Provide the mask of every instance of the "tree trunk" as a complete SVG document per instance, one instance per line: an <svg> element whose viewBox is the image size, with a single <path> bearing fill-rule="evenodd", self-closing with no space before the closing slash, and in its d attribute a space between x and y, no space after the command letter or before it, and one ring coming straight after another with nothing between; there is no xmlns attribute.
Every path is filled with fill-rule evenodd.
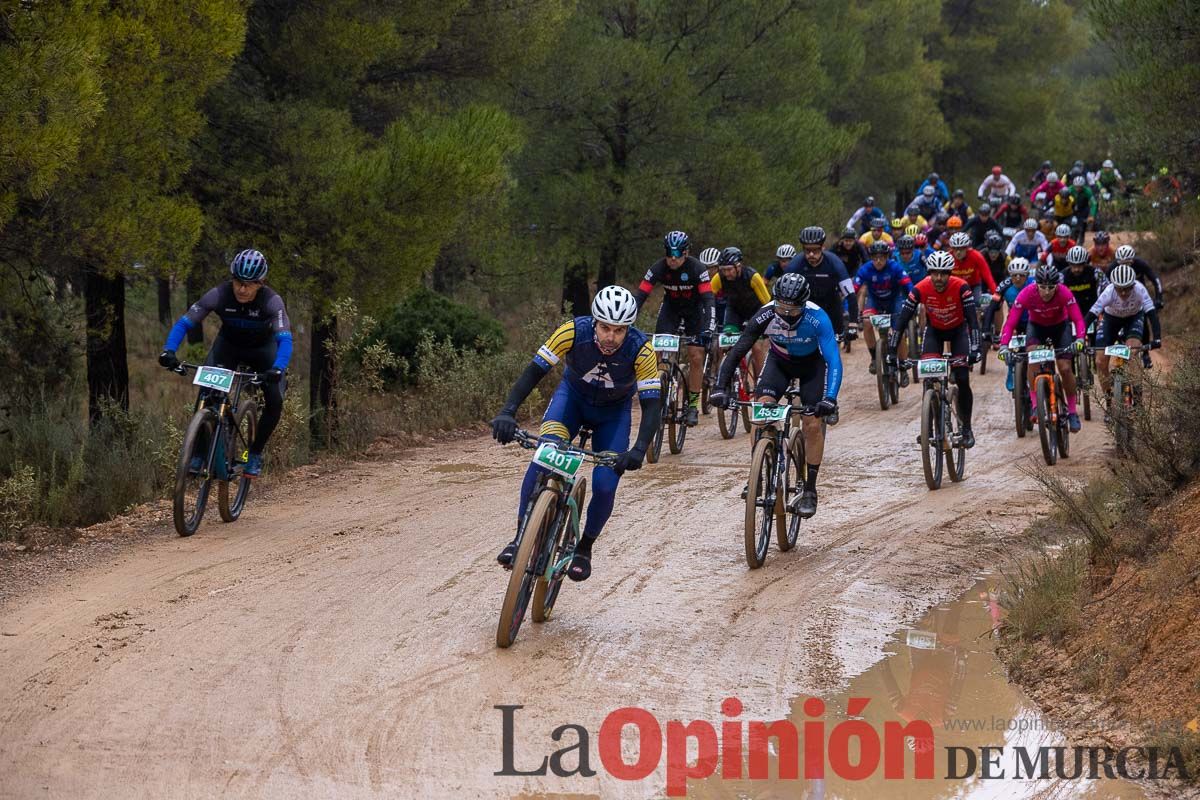
<svg viewBox="0 0 1200 800"><path fill-rule="evenodd" d="M129 383L125 328L125 285L123 276L107 277L89 264L84 270L84 285L86 328L86 357L89 394L89 418L94 424L102 415L105 401L115 402L128 411L128 389Z"/></svg>
<svg viewBox="0 0 1200 800"><path fill-rule="evenodd" d="M314 312L310 350L310 435L313 443L318 446L328 446L332 443L336 418L335 397L333 392L332 377L333 364L328 348L335 341L337 330L336 318L322 319Z"/></svg>
<svg viewBox="0 0 1200 800"><path fill-rule="evenodd" d="M157 286L158 308L158 318L161 325L166 326L170 326L173 322L170 305L171 301L171 282L169 278L160 278L156 279Z"/></svg>
<svg viewBox="0 0 1200 800"><path fill-rule="evenodd" d="M565 266L564 272L561 309L569 309L573 317L590 315L591 290L588 284L588 266L586 262L580 262Z"/></svg>
<svg viewBox="0 0 1200 800"><path fill-rule="evenodd" d="M603 240L601 246L597 282L597 289L617 283L617 270L624 244L623 178L627 168L629 153L629 125L630 103L627 98L621 98L616 105L616 114L612 135L609 140L610 152L614 169L613 176L609 181L610 197L609 204L605 211Z"/></svg>
<svg viewBox="0 0 1200 800"><path fill-rule="evenodd" d="M184 299L185 309L198 300L203 292L203 272L197 264L188 273L185 282L186 297ZM204 344L204 336L203 325L196 325L187 331L187 343L192 344Z"/></svg>

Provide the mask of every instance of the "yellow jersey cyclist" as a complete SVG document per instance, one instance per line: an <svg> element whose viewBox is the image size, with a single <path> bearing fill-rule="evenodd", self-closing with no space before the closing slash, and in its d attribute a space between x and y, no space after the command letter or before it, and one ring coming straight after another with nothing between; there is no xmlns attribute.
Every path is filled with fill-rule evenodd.
<svg viewBox="0 0 1200 800"><path fill-rule="evenodd" d="M802 492L790 501L797 504L796 511L803 518L813 517L817 508L816 482L818 470L823 457L824 431L819 418L835 415L842 376L842 364L836 336L829 316L821 307L809 301L811 294L808 280L798 273L788 272L775 283L773 302L762 307L747 323L740 338L723 363L711 401L718 407L728 401L728 389L734 370L742 357L746 355L761 335L769 340L769 353L755 388L755 394L760 402L776 402L792 381L800 381L801 403L816 408L816 416L803 416L802 421L807 467L806 481Z"/></svg>
<svg viewBox="0 0 1200 800"><path fill-rule="evenodd" d="M715 331L715 307L709 272L698 260L689 255L690 239L684 231L670 231L664 238L665 256L648 269L634 294L639 309L658 283L663 286L665 294L657 319L655 333L675 334L682 322L686 336L698 338L688 348L688 360L690 367L688 374L689 403L684 422L688 427L697 425L700 391L702 386L704 353Z"/></svg>
<svg viewBox="0 0 1200 800"><path fill-rule="evenodd" d="M743 264L743 254L739 248L730 246L721 251L718 261L718 274L712 278L711 287L719 302L723 298L725 302L723 332L740 334L748 320L771 300L765 281L754 269ZM761 371L766 354L765 343L755 343L750 355L753 366L753 374L758 375Z"/></svg>
<svg viewBox="0 0 1200 800"><path fill-rule="evenodd" d="M639 308L633 294L619 285L603 288L592 301L592 316L578 317L559 326L537 353L512 388L502 410L492 421L493 437L503 445L513 440L518 425L515 418L519 406L545 375L561 361L565 363L564 375L550 399L539 434L569 442L585 424L593 431L593 448L598 451L615 451L619 453L615 466L597 466L592 473L593 494L589 503L582 536L566 575L575 581L587 580L591 573L592 546L612 512L618 481L624 471L640 469L648 445L660 424L661 396L656 357L648 336L632 326ZM542 467L530 462L522 483L518 512L518 527ZM642 415L634 445L629 448L632 396L638 393ZM515 537L497 556L499 564L510 566L517 548Z"/></svg>
<svg viewBox="0 0 1200 800"><path fill-rule="evenodd" d="M205 360L206 365L236 370L243 363L261 374L264 405L244 469L245 476L252 477L260 475L265 447L281 417L286 386L284 374L289 363L293 347L292 334L283 299L265 284L268 268L266 257L256 249L240 251L230 264L231 278L202 295L175 324L169 333L159 358L160 365L173 370L180 365L176 353L188 331L200 325L209 313L215 312L223 323ZM192 461L192 469L200 469L199 458Z"/></svg>

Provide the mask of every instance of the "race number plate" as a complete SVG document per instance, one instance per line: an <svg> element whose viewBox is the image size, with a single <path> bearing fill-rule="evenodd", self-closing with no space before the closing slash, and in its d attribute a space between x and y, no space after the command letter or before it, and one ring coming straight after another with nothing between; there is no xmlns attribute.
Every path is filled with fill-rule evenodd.
<svg viewBox="0 0 1200 800"><path fill-rule="evenodd" d="M232 389L235 373L231 370L209 366L202 366L197 369L193 382L193 384L227 393Z"/></svg>
<svg viewBox="0 0 1200 800"><path fill-rule="evenodd" d="M1055 351L1051 348L1036 348L1029 351L1028 360L1030 364L1036 364L1055 360Z"/></svg>
<svg viewBox="0 0 1200 800"><path fill-rule="evenodd" d="M655 351L662 352L678 352L680 345L680 336L669 334L654 334L652 341L652 346Z"/></svg>
<svg viewBox="0 0 1200 800"><path fill-rule="evenodd" d="M535 463L553 472L571 479L578 471L583 462L583 456L579 454L561 451L551 443L543 443L536 450L533 459Z"/></svg>
<svg viewBox="0 0 1200 800"><path fill-rule="evenodd" d="M1107 356L1120 358L1128 360L1130 357L1131 351L1129 345L1110 345L1105 347L1104 354Z"/></svg>
<svg viewBox="0 0 1200 800"><path fill-rule="evenodd" d="M1025 347L1026 339L1026 335L1016 335L1011 337L1009 345L1010 349L1022 349Z"/></svg>
<svg viewBox="0 0 1200 800"><path fill-rule="evenodd" d="M752 406L751 421L761 423L784 421L790 408L786 405L777 405L754 402Z"/></svg>
<svg viewBox="0 0 1200 800"><path fill-rule="evenodd" d="M906 636L906 643L909 647L926 650L934 650L937 646L937 634L931 631L917 630L908 630Z"/></svg>
<svg viewBox="0 0 1200 800"><path fill-rule="evenodd" d="M1013 238L1017 234L1017 229L1012 227L1006 227L1002 229L1002 234L1004 238L1009 239Z"/></svg>
<svg viewBox="0 0 1200 800"><path fill-rule="evenodd" d="M725 349L732 348L741 336L738 334L729 334L723 333L720 334L718 343L720 348Z"/></svg>
<svg viewBox="0 0 1200 800"><path fill-rule="evenodd" d="M948 359L943 359L934 358L930 359L923 359L918 362L918 374L920 378L938 378L945 377L949 372Z"/></svg>
<svg viewBox="0 0 1200 800"><path fill-rule="evenodd" d="M891 316L884 314L870 315L870 322L876 329L881 330L891 329Z"/></svg>

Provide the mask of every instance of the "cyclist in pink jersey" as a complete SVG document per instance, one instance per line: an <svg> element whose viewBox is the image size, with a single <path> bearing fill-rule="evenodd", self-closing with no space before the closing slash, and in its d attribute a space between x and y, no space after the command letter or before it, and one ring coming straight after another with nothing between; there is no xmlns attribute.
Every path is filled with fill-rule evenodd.
<svg viewBox="0 0 1200 800"><path fill-rule="evenodd" d="M1027 286L1018 294L1002 331L998 357L1006 361L1009 352L1007 348L1023 312L1028 312L1026 351L1043 342L1054 347L1057 362L1068 404L1070 430L1077 433L1081 427L1077 413L1076 384L1072 361L1073 353L1084 351L1085 328L1082 314L1072 292L1062 282L1061 273L1051 265L1043 265L1037 268L1034 282ZM1029 376L1031 408L1036 407L1036 398L1033 392L1035 372L1031 370Z"/></svg>

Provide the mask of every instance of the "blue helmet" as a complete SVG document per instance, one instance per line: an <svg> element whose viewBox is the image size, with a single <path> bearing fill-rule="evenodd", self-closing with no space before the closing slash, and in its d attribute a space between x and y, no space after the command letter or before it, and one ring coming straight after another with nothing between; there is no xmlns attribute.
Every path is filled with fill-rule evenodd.
<svg viewBox="0 0 1200 800"><path fill-rule="evenodd" d="M257 250L248 249L242 251L235 256L230 265L230 270L233 277L246 282L264 281L268 271L268 266L265 256Z"/></svg>
<svg viewBox="0 0 1200 800"><path fill-rule="evenodd" d="M690 240L688 236L685 232L676 230L670 232L664 236L664 246L667 256L678 257L682 256L688 249L690 245Z"/></svg>

